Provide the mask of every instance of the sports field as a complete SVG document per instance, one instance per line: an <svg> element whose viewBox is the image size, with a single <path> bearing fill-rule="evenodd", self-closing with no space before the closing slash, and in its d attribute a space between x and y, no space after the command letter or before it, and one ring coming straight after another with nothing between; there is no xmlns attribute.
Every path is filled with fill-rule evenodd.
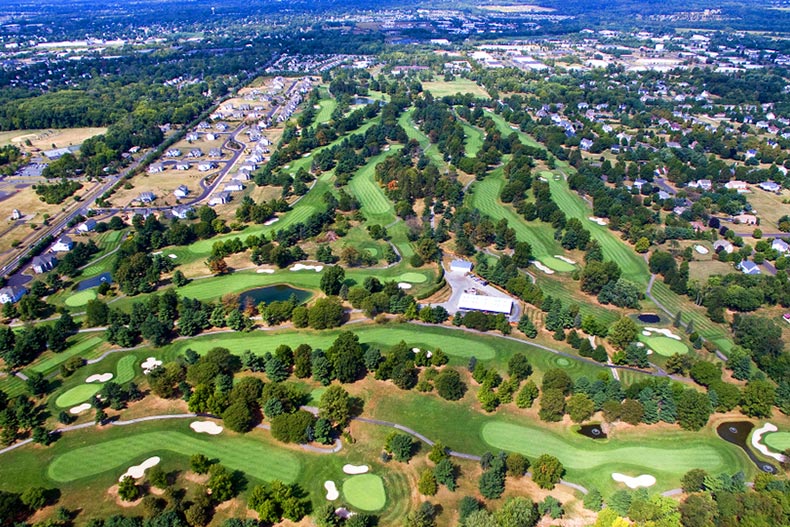
<svg viewBox="0 0 790 527"><path fill-rule="evenodd" d="M398 122L405 131L409 139L417 140L423 150L424 155L433 161L437 167L441 168L446 166L443 156L435 144L431 144L427 136L417 128L412 118L414 111L412 107L402 113L398 120Z"/></svg>
<svg viewBox="0 0 790 527"><path fill-rule="evenodd" d="M382 509L386 503L386 494L382 478L374 474L364 474L350 477L343 483L342 488L343 495L350 505L358 509L365 511L376 511Z"/></svg>
<svg viewBox="0 0 790 527"><path fill-rule="evenodd" d="M474 157L478 154L482 147L484 138L483 132L479 129L471 125L464 121L462 123L465 135L465 155L468 157Z"/></svg>
<svg viewBox="0 0 790 527"><path fill-rule="evenodd" d="M682 355L688 353L688 348L683 342L664 336L648 336L640 335L638 339L655 352L663 356Z"/></svg>
<svg viewBox="0 0 790 527"><path fill-rule="evenodd" d="M763 443L772 449L778 452L783 452L788 449L790 449L790 432L782 432L781 431L767 434L763 436Z"/></svg>
<svg viewBox="0 0 790 527"><path fill-rule="evenodd" d="M277 479L289 483L295 481L301 469L301 464L298 458L286 450L275 448L250 436L228 436L224 434L211 438L201 435L178 431L161 431L137 433L131 428L126 436L70 450L55 458L47 469L48 477L56 482L63 483L93 476L115 469L121 474L128 467L158 452L168 451L185 456L201 453L212 459L219 459L221 463L229 468L242 471L262 481Z"/></svg>

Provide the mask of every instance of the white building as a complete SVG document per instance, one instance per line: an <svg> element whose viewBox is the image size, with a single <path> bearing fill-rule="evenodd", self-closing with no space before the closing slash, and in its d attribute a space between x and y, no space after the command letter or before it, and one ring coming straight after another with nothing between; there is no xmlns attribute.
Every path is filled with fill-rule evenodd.
<svg viewBox="0 0 790 527"><path fill-rule="evenodd" d="M510 315L513 307L513 300L509 298L489 296L476 295L463 292L458 302L458 309L464 311L478 311L490 313Z"/></svg>
<svg viewBox="0 0 790 527"><path fill-rule="evenodd" d="M457 259L450 262L450 272L459 272L468 273L472 271L473 265L472 263L464 260Z"/></svg>
<svg viewBox="0 0 790 527"><path fill-rule="evenodd" d="M209 205L212 206L229 203L230 195L228 192L219 192L212 197L209 202Z"/></svg>
<svg viewBox="0 0 790 527"><path fill-rule="evenodd" d="M238 192L243 190L244 188L243 184L240 182L234 182L227 184L224 189L225 191L230 192Z"/></svg>
<svg viewBox="0 0 790 527"><path fill-rule="evenodd" d="M81 233L86 233L90 232L94 230L96 226L96 221L92 219L88 219L77 227L77 231Z"/></svg>
<svg viewBox="0 0 790 527"><path fill-rule="evenodd" d="M179 199L187 197L189 193L189 188L185 185L181 185L174 191L174 195Z"/></svg>
<svg viewBox="0 0 790 527"><path fill-rule="evenodd" d="M52 247L52 251L57 252L67 252L71 250L74 244L71 238L67 236L62 236Z"/></svg>
<svg viewBox="0 0 790 527"><path fill-rule="evenodd" d="M0 289L0 304L14 303L18 301L28 291L24 287L16 286L8 286Z"/></svg>

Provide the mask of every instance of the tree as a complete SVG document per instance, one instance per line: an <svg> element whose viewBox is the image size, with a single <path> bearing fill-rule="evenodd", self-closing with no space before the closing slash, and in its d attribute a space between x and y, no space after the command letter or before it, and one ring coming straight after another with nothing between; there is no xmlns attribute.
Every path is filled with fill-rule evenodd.
<svg viewBox="0 0 790 527"><path fill-rule="evenodd" d="M698 430L707 424L711 411L711 407L710 400L707 395L693 390L684 390L677 400L677 406L678 422L682 429L694 431Z"/></svg>
<svg viewBox="0 0 790 527"><path fill-rule="evenodd" d="M190 282L185 276L182 271L176 270L173 274L172 280L173 284L177 287L182 287Z"/></svg>
<svg viewBox="0 0 790 527"><path fill-rule="evenodd" d="M118 494L120 498L124 501L133 501L137 499L140 494L140 490L137 486L133 477L129 476L125 476L121 481L118 486Z"/></svg>
<svg viewBox="0 0 790 527"><path fill-rule="evenodd" d="M486 499L496 499L502 496L505 489L505 471L503 467L499 468L495 468L493 465L481 475L478 485L480 492Z"/></svg>
<svg viewBox="0 0 790 527"><path fill-rule="evenodd" d="M624 316L612 325L609 331L608 338L609 342L616 348L621 350L625 349L628 345L636 339L639 329L635 322L630 317Z"/></svg>
<svg viewBox="0 0 790 527"><path fill-rule="evenodd" d="M499 526L519 526L532 527L537 524L540 519L539 515L536 510L535 505L530 499L519 496L508 498L502 506L498 510L494 512L494 516Z"/></svg>
<svg viewBox="0 0 790 527"><path fill-rule="evenodd" d="M239 492L234 481L234 477L232 473L222 465L216 464L209 469L210 476L206 485L211 491L211 497L213 501L221 503L234 497Z"/></svg>
<svg viewBox="0 0 790 527"><path fill-rule="evenodd" d="M340 326L343 320L344 314L342 303L338 297L325 297L317 300L313 306L308 311L308 325L314 329L327 329ZM295 325L297 325L296 317L297 307L292 317Z"/></svg>
<svg viewBox="0 0 790 527"><path fill-rule="evenodd" d="M352 402L348 392L340 386L336 385L332 385L322 394L318 405L319 411L318 416L342 428L347 424L351 416Z"/></svg>
<svg viewBox="0 0 790 527"><path fill-rule="evenodd" d="M326 356L332 365L336 377L340 382L347 383L354 382L365 373L364 352L360 343L357 335L349 331L344 331L338 336L330 347L326 352Z"/></svg>
<svg viewBox="0 0 790 527"><path fill-rule="evenodd" d="M166 472L162 469L160 465L156 465L146 471L146 476L151 486L164 490L168 487L168 480Z"/></svg>
<svg viewBox="0 0 790 527"><path fill-rule="evenodd" d="M205 455L201 454L193 454L190 459L190 467L192 471L198 474L207 474L212 464L212 463Z"/></svg>
<svg viewBox="0 0 790 527"><path fill-rule="evenodd" d="M255 423L255 419L252 410L247 402L240 400L228 406L222 414L223 423L231 430L240 433L245 433L251 430Z"/></svg>
<svg viewBox="0 0 790 527"><path fill-rule="evenodd" d="M603 506L603 498L601 494L597 489L593 488L584 496L583 503L584 508L596 512L601 510Z"/></svg>
<svg viewBox="0 0 790 527"><path fill-rule="evenodd" d="M461 399L466 391L466 386L461 379L459 372L457 370L448 368L439 373L435 380L435 385L438 393L443 399L454 401Z"/></svg>
<svg viewBox="0 0 790 527"><path fill-rule="evenodd" d="M714 521L717 514L718 508L716 503L711 495L706 493L690 494L678 507L681 518L681 522L684 527L710 527L715 525Z"/></svg>
<svg viewBox="0 0 790 527"><path fill-rule="evenodd" d="M554 368L545 372L542 382L541 390L544 392L549 389L556 389L561 391L563 395L568 395L571 391L573 387L573 381L564 369Z"/></svg>
<svg viewBox="0 0 790 527"><path fill-rule="evenodd" d="M539 394L539 390L533 381L529 380L520 391L516 398L516 406L519 408L530 408Z"/></svg>
<svg viewBox="0 0 790 527"><path fill-rule="evenodd" d="M343 268L339 266L327 266L324 270L320 282L320 289L328 296L337 296L339 293L345 279L345 272Z"/></svg>
<svg viewBox="0 0 790 527"><path fill-rule="evenodd" d="M715 382L720 380L722 374L720 365L704 361L697 361L690 369L690 374L693 380L699 384L708 387Z"/></svg>
<svg viewBox="0 0 790 527"><path fill-rule="evenodd" d="M408 463L414 452L414 443L410 435L393 432L387 439L384 450L393 455L396 461Z"/></svg>
<svg viewBox="0 0 790 527"><path fill-rule="evenodd" d="M415 512L408 513L405 519L404 527L435 527L436 523L435 518L437 512L432 504L428 502L422 502Z"/></svg>
<svg viewBox="0 0 790 527"><path fill-rule="evenodd" d="M566 405L566 409L573 422L580 423L590 418L593 414L595 410L595 405L588 395L581 393L577 393L570 397Z"/></svg>
<svg viewBox="0 0 790 527"><path fill-rule="evenodd" d="M513 355L508 361L508 375L517 380L522 381L526 379L531 375L532 371L531 365L526 357L523 353L519 352Z"/></svg>
<svg viewBox="0 0 790 527"><path fill-rule="evenodd" d="M529 461L526 457L519 453L511 453L507 455L506 461L507 475L518 478L525 475L530 465Z"/></svg>
<svg viewBox="0 0 790 527"><path fill-rule="evenodd" d="M439 461L434 469L434 475L438 483L446 486L448 490L453 491L456 489L457 485L456 481L458 472L458 467L451 462L449 458L444 458Z"/></svg>
<svg viewBox="0 0 790 527"><path fill-rule="evenodd" d="M539 332L531 320L525 315L520 318L517 328L529 338L535 338Z"/></svg>
<svg viewBox="0 0 790 527"><path fill-rule="evenodd" d="M703 469L691 469L682 477L681 482L682 488L684 492L689 493L698 492L704 490L704 484L705 480L708 476L708 473Z"/></svg>
<svg viewBox="0 0 790 527"><path fill-rule="evenodd" d="M562 420L565 412L565 397L560 389L550 388L543 391L540 400L540 405L539 416L541 420L552 422L556 422Z"/></svg>
<svg viewBox="0 0 790 527"><path fill-rule="evenodd" d="M547 489L553 489L555 485L559 482L564 472L564 468L557 458L547 454L543 454L536 459L532 466L533 479L540 488Z"/></svg>
<svg viewBox="0 0 790 527"><path fill-rule="evenodd" d="M48 500L47 495L47 490L41 487L28 487L20 496L22 503L32 510L35 511L40 509L47 505Z"/></svg>
<svg viewBox="0 0 790 527"><path fill-rule="evenodd" d="M418 491L422 494L428 496L434 496L438 490L437 480L432 470L425 468L422 472L418 481Z"/></svg>
<svg viewBox="0 0 790 527"><path fill-rule="evenodd" d="M620 411L620 420L629 424L636 425L640 423L644 415L644 408L641 402L633 399L627 399L621 404Z"/></svg>
<svg viewBox="0 0 790 527"><path fill-rule="evenodd" d="M774 387L769 381L761 380L756 380L748 382L742 393L741 409L747 415L751 417L770 417L772 414L772 409L776 396L776 392Z"/></svg>
<svg viewBox="0 0 790 527"><path fill-rule="evenodd" d="M219 256L211 256L206 262L206 264L212 274L216 276L223 275L229 273L230 269L227 263L223 257Z"/></svg>
<svg viewBox="0 0 790 527"><path fill-rule="evenodd" d="M310 413L304 410L299 410L294 413L285 413L278 415L271 419L271 432L273 437L281 442L305 444L309 442L310 438L310 434L316 418Z"/></svg>

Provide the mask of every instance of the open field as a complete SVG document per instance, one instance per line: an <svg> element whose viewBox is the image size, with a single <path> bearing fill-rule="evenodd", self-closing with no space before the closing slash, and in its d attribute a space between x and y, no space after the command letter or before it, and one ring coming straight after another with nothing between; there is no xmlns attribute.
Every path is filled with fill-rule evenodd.
<svg viewBox="0 0 790 527"><path fill-rule="evenodd" d="M57 148L62 148L80 144L91 137L105 133L107 129L102 127L87 127L85 128L53 129L23 130L17 130L0 132L0 146L8 144L12 144L26 151L32 151L33 149L46 150ZM28 139L32 146L27 146L26 142Z"/></svg>
<svg viewBox="0 0 790 527"><path fill-rule="evenodd" d="M430 91L436 99L449 95L454 95L458 93L465 94L469 93L477 97L486 99L490 97L484 89L471 80L462 78L457 78L452 81L437 80L435 81L427 81L422 83L423 91Z"/></svg>
<svg viewBox="0 0 790 527"><path fill-rule="evenodd" d="M118 362L116 366L116 375L112 380L119 384L123 384L129 382L134 379L136 372L136 365L138 361L137 357L133 355L124 355Z"/></svg>
<svg viewBox="0 0 790 527"><path fill-rule="evenodd" d="M386 493L384 487L384 482L380 476L373 474L361 474L349 478L342 484L342 493L346 500L353 506L364 511L376 511L382 509L386 504Z"/></svg>
<svg viewBox="0 0 790 527"><path fill-rule="evenodd" d="M752 188L752 192L746 195L749 202L757 212L760 219L760 224L759 228L764 232L778 232L778 223L779 218L787 214L788 208L787 202L790 200L790 191L783 189L780 194L765 191L754 185ZM736 227L741 227L745 232L750 233L754 230L754 226L742 226L728 225L737 231Z"/></svg>
<svg viewBox="0 0 790 527"><path fill-rule="evenodd" d="M152 205L161 206L173 206L178 204L179 200L172 192L181 185L186 185L190 191L190 197L198 196L202 191L200 181L210 174L215 173L218 169L202 172L197 169L198 160L188 160L191 166L190 170L177 170L174 165L168 164L163 172L155 173L142 172L134 177L131 181L132 188L127 189L121 186L111 199L113 205L120 207L128 206L134 202L142 192L152 191L157 198ZM219 163L220 169L225 163ZM182 161L183 157L178 159Z"/></svg>
<svg viewBox="0 0 790 527"><path fill-rule="evenodd" d="M489 5L479 6L480 9L505 13L514 13L537 12L551 12L555 11L554 9L535 5L523 4L525 5Z"/></svg>

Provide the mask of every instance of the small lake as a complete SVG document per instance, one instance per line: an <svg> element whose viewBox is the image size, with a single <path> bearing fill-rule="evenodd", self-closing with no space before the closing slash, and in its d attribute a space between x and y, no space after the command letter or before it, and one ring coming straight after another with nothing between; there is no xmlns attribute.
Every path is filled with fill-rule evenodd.
<svg viewBox="0 0 790 527"><path fill-rule="evenodd" d="M638 320L641 322L651 324L658 324L661 320L660 316L656 314L650 314L644 313L637 316Z"/></svg>
<svg viewBox="0 0 790 527"><path fill-rule="evenodd" d="M110 272L106 272L100 274L96 276L85 280L79 283L76 288L76 291L81 291L95 287L100 285L105 282L111 284L113 283Z"/></svg>
<svg viewBox="0 0 790 527"><path fill-rule="evenodd" d="M269 303L277 301L284 301L294 296L299 304L303 303L311 297L312 293L283 284L269 286L248 290L239 295L240 306L245 306L249 298L255 306L262 302Z"/></svg>
<svg viewBox="0 0 790 527"><path fill-rule="evenodd" d="M758 458L752 450L748 442L749 435L754 427L753 423L745 421L723 423L717 427L717 433L721 438L742 448L759 469L764 472L773 474L777 473L777 468L773 465Z"/></svg>
<svg viewBox="0 0 790 527"><path fill-rule="evenodd" d="M581 426L577 432L586 437L593 439L606 439L607 436L600 425L594 424L590 424Z"/></svg>

